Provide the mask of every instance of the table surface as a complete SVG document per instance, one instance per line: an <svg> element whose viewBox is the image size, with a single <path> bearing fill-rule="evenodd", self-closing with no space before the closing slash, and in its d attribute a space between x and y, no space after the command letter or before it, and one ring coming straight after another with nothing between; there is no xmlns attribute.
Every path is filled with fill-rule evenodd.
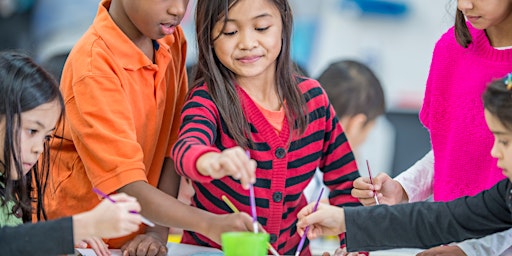
<svg viewBox="0 0 512 256"><path fill-rule="evenodd" d="M223 256L222 251L214 248L205 247L189 245L170 242L166 245L169 249L169 255L176 256ZM323 252L328 252L333 253L337 247L337 241L334 239L330 239L326 240L322 239L312 240L311 246L311 250L313 255L322 255ZM414 256L422 250L414 249L396 249L394 250L390 250L371 252L370 256ZM95 256L96 254L90 249L77 249L79 250L74 256L78 255L89 256ZM120 250L109 250L112 252L112 256L122 256Z"/></svg>

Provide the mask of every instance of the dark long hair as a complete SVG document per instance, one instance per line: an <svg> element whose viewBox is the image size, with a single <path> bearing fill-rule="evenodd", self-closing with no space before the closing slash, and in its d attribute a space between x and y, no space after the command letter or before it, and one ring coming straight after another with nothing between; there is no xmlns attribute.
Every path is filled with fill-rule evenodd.
<svg viewBox="0 0 512 256"><path fill-rule="evenodd" d="M217 57L213 49L213 42L221 35L212 35L215 24L223 19L227 21L229 9L237 4L238 0L198 0L195 14L196 34L198 45L198 63L194 84L206 83L209 92L227 126L229 132L238 145L246 147L252 142L250 136L250 127L244 116L234 83L235 79L235 74L224 66ZM285 109L287 118L291 128L297 134L303 133L307 126L307 119L304 99L297 85L298 81L294 75L294 68L290 53L290 46L293 18L290 6L287 0L266 0L273 3L280 12L282 21L282 49L276 61L276 73L275 77L279 99Z"/></svg>
<svg viewBox="0 0 512 256"><path fill-rule="evenodd" d="M507 87L507 81L508 79L512 80L511 73L506 77L501 79L497 79L491 82L488 86L483 95L483 100L484 108L492 114L492 115L497 117L502 125L508 129L512 130L512 85Z"/></svg>
<svg viewBox="0 0 512 256"><path fill-rule="evenodd" d="M24 222L31 220L32 212L32 197L34 192L38 200L36 210L37 216L45 215L42 206L43 183L47 180L49 168L49 151L48 140L44 146L44 150L38 164L35 164L31 171L25 176L22 170L20 142L21 113L31 110L43 104L57 100L61 107L61 119L64 114L64 103L57 83L49 73L39 66L29 57L23 54L14 52L0 52L0 118L4 120L5 130L4 140L3 160L0 167L3 172L0 178L5 187L0 189L0 200L1 206L5 206L8 201L16 202L12 212L22 210ZM11 173L13 166L19 179L13 181ZM34 180L35 188L31 187Z"/></svg>
<svg viewBox="0 0 512 256"><path fill-rule="evenodd" d="M467 25L464 14L459 10L457 9L456 13L454 30L455 32L456 42L457 40L458 44L465 48L467 48L472 41L472 37L467 26Z"/></svg>

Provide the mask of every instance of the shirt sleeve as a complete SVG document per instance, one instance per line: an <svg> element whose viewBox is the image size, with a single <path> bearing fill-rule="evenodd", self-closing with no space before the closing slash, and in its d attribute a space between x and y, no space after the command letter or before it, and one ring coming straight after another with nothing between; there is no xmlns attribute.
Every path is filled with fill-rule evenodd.
<svg viewBox="0 0 512 256"><path fill-rule="evenodd" d="M25 224L13 227L4 227L0 228L0 247L2 251L2 255L23 255L27 256L34 255L53 255L70 254L74 253L73 231L72 222L72 217L67 217L65 218L42 222Z"/></svg>
<svg viewBox="0 0 512 256"><path fill-rule="evenodd" d="M486 236L482 238L478 239L472 239L461 242L455 245L460 247L464 252L468 256L494 255L500 255L508 249L511 248L512 234L512 229L510 229L505 231Z"/></svg>
<svg viewBox="0 0 512 256"><path fill-rule="evenodd" d="M410 202L416 202L423 201L427 199L432 195L433 191L432 184L433 186L434 164L434 157L433 152L431 149L423 158L419 160L411 167L394 178L398 182L400 183L407 194Z"/></svg>
<svg viewBox="0 0 512 256"><path fill-rule="evenodd" d="M398 248L429 248L440 245L472 238L477 238L512 228L511 212L506 203L507 189L511 183L505 178L490 189L484 191L473 197L464 197L448 202L420 202L390 206L386 205L381 205L370 207L345 207L346 238L348 251L368 251ZM376 220L369 225L369 220Z"/></svg>
<svg viewBox="0 0 512 256"><path fill-rule="evenodd" d="M209 176L204 176L197 170L196 163L198 158L202 155L209 152L220 152L220 150L213 145L217 134L217 114L215 105L208 95L206 91L201 89L192 90L190 99L186 101L181 114L181 126L179 135L176 143L172 150L172 154L175 164L177 173L194 181L205 183L214 180Z"/></svg>

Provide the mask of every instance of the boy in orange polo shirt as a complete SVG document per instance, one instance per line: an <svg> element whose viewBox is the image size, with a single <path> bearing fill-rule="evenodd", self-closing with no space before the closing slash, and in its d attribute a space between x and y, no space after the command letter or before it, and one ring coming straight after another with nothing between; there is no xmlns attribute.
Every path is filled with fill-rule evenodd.
<svg viewBox="0 0 512 256"><path fill-rule="evenodd" d="M187 94L187 82L185 64L187 46L183 31L179 25L188 4L188 0L163 1L159 0L102 0L97 15L92 25L71 51L62 73L61 88L66 106L66 117L59 125L52 142L51 168L44 203L48 217L52 219L73 214L91 209L100 202L100 198L92 191L93 186L107 193L124 192L137 198L143 208L141 214L161 226L140 228L139 232L128 237L107 241L111 248L121 248L130 255L165 255L168 227L173 226L189 230L195 230L220 243L220 233L228 231L247 231L252 224L251 219L247 214L225 215L215 215L184 204L175 199L179 186L179 178L175 172L168 153L177 139L181 108Z"/></svg>

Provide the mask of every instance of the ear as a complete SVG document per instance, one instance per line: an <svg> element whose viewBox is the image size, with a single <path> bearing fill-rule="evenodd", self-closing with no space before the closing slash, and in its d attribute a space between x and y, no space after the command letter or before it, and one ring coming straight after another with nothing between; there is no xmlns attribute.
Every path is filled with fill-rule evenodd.
<svg viewBox="0 0 512 256"><path fill-rule="evenodd" d="M362 130L363 129L365 125L367 120L367 116L364 114L360 113L353 116L345 117L341 118L340 122L346 134L355 134Z"/></svg>

